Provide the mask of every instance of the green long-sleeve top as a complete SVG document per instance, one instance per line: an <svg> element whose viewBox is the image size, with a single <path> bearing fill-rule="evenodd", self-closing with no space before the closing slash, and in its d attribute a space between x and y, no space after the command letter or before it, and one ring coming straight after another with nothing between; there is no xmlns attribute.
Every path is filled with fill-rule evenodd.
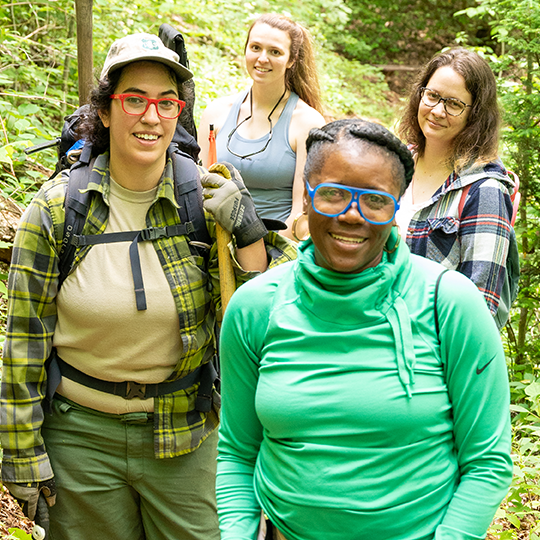
<svg viewBox="0 0 540 540"><path fill-rule="evenodd" d="M435 281L442 269L438 264L410 254L404 243L376 267L357 274L338 274L315 265L310 241L302 244L297 261L280 266L240 288L229 304L222 331L222 379L223 411L219 445L217 490L222 540L255 540L261 507L288 540L428 540L464 540L483 538L496 510L505 495L511 479L509 393L505 360L498 332L483 298L471 281L451 270L442 276L437 304L440 332L438 337L434 322Z"/></svg>

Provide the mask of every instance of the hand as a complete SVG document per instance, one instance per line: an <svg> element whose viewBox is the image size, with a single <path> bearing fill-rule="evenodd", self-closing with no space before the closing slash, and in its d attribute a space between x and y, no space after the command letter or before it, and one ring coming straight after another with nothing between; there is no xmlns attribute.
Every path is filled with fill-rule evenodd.
<svg viewBox="0 0 540 540"><path fill-rule="evenodd" d="M219 224L225 229L235 235L238 249L252 244L265 236L268 231L256 212L254 203L237 170L231 165L227 163L218 163L211 166L209 172L200 179L203 187L204 208L211 213Z"/></svg>
<svg viewBox="0 0 540 540"><path fill-rule="evenodd" d="M20 505L23 512L30 520L39 522L41 517L41 526L44 520L48 521L48 511L47 507L55 505L57 492L54 478L45 481L28 483L4 483L5 486Z"/></svg>

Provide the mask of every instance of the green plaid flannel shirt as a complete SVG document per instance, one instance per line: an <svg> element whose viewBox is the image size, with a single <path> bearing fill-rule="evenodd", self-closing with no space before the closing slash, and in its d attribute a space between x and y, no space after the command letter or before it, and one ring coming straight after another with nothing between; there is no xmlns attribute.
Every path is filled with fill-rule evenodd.
<svg viewBox="0 0 540 540"><path fill-rule="evenodd" d="M45 183L25 212L16 235L8 285L8 321L3 354L3 371L0 398L0 438L3 450L2 477L5 482L28 482L44 480L53 476L41 433L44 412L42 406L45 395L47 378L45 363L50 354L56 322L56 298L58 290L58 254L63 234L65 216L63 206L68 174L64 173ZM187 375L207 359L214 346L214 320L221 307L217 260L217 247L215 241L211 249L208 276L201 270L202 260L194 261L185 236L153 240L154 246L169 282L179 316L183 352L168 382ZM155 458L167 458L191 452L217 427L219 420L219 398L209 413L195 412L196 384L193 388L154 398ZM93 196L83 231L83 235L103 233L107 224L110 186L107 154L102 154L95 162L88 188L101 196ZM171 160L169 158L154 201L147 215L147 226L161 227L180 223L175 199ZM269 233L265 240L271 267L296 258L295 245L275 233ZM233 257L238 286L258 273L243 271ZM74 269L91 247L79 247L75 255ZM206 214L208 233L215 240L215 223L211 215ZM213 286L208 288L208 278Z"/></svg>

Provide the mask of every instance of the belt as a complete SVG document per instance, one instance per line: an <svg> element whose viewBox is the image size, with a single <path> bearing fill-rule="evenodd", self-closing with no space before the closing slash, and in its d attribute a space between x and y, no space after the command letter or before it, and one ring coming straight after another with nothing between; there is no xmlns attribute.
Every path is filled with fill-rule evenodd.
<svg viewBox="0 0 540 540"><path fill-rule="evenodd" d="M50 399L59 385L61 377L65 377L84 386L103 392L119 396L128 400L136 398L146 399L173 393L180 390L188 389L196 383L200 382L196 403L196 410L203 412L210 412L212 404L212 386L217 377L217 373L212 361L207 362L201 365L184 377L168 382L143 384L132 381L115 382L107 381L93 377L75 368L60 358L54 349L48 366L48 385L47 394Z"/></svg>

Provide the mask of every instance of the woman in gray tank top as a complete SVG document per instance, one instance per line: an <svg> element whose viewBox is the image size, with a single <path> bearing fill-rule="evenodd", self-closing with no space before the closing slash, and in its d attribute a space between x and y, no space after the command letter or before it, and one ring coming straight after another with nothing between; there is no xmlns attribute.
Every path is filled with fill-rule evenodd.
<svg viewBox="0 0 540 540"><path fill-rule="evenodd" d="M311 129L326 124L323 116L311 37L306 29L284 16L267 14L256 19L249 30L245 48L246 68L252 80L251 88L238 94L218 99L211 103L203 114L199 129L199 142L203 164L207 166L209 144L208 140L210 123L214 126L218 160L232 163L240 172L254 200L260 217L283 220L288 228L282 234L293 239L292 226L296 216L302 212L303 200L303 182L302 175L306 157L305 141Z"/></svg>

